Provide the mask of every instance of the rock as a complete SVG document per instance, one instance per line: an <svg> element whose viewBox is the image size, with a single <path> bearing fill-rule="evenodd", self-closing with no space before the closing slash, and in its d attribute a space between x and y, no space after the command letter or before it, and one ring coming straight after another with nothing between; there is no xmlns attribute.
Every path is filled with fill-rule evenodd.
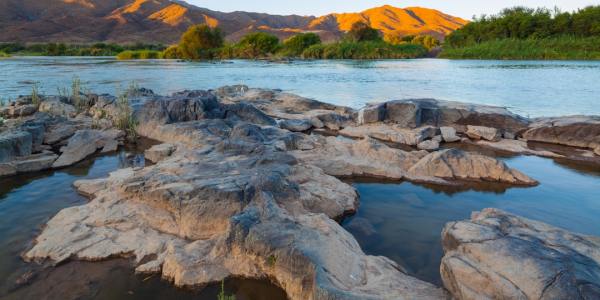
<svg viewBox="0 0 600 300"><path fill-rule="evenodd" d="M39 110L41 112L45 112L49 114L60 116L75 117L77 114L77 110L73 105L65 103L61 101L60 97L48 97L40 103Z"/></svg>
<svg viewBox="0 0 600 300"><path fill-rule="evenodd" d="M417 146L417 148L421 150L426 150L431 151L439 149L440 145L438 141L434 140L429 140L421 142Z"/></svg>
<svg viewBox="0 0 600 300"><path fill-rule="evenodd" d="M451 143L460 141L460 136L459 138L456 134L456 130L452 127L442 126L444 127L440 127L440 130L444 141L448 143Z"/></svg>
<svg viewBox="0 0 600 300"><path fill-rule="evenodd" d="M379 140L414 146L427 139L433 138L437 133L437 128L428 126L414 129L410 129L399 127L398 125L377 123L379 124L371 124L354 127L347 127L340 131L339 133L344 136L356 138L371 137Z"/></svg>
<svg viewBox="0 0 600 300"><path fill-rule="evenodd" d="M312 128L313 127L312 123L308 120L304 119L300 119L296 120L292 119L290 120L285 120L280 122L279 125L281 128L286 129L290 131L297 132L303 132L308 130Z"/></svg>
<svg viewBox="0 0 600 300"><path fill-rule="evenodd" d="M432 140L438 143L444 142L443 141L443 137L441 135L437 135L433 137Z"/></svg>
<svg viewBox="0 0 600 300"><path fill-rule="evenodd" d="M68 144L61 148L61 154L52 167L55 168L59 168L71 165L78 162L95 153L98 149L102 149L102 152L107 152L116 150L115 145L115 140L123 137L124 133L119 130L110 130L106 131L94 130L79 130L68 140Z"/></svg>
<svg viewBox="0 0 600 300"><path fill-rule="evenodd" d="M529 129L523 133L523 137L530 141L534 141L586 148L594 149L600 145L600 116L566 116L568 117L548 118L542 118L534 120Z"/></svg>
<svg viewBox="0 0 600 300"><path fill-rule="evenodd" d="M596 147L596 148L594 152L596 155L600 156L600 146Z"/></svg>
<svg viewBox="0 0 600 300"><path fill-rule="evenodd" d="M534 155L543 157L556 158L563 158L564 156L560 154L555 153L551 151L543 150L535 150L528 147L527 142L519 140L501 139L501 140L494 142L487 141L483 140L475 141L474 144L484 147L496 150L517 154ZM465 143L472 143L470 140Z"/></svg>
<svg viewBox="0 0 600 300"><path fill-rule="evenodd" d="M29 121L20 126L20 130L22 130L30 133L32 137L32 152L37 152L41 151L42 146L44 139L46 126L43 121L39 121L33 120L34 121Z"/></svg>
<svg viewBox="0 0 600 300"><path fill-rule="evenodd" d="M15 118L24 117L32 115L38 111L38 107L32 104L21 104L23 105L18 105L10 106L6 114L7 117L11 118Z"/></svg>
<svg viewBox="0 0 600 300"><path fill-rule="evenodd" d="M192 124L211 137L198 142L202 147L177 144L177 150L170 158L141 169L123 169L111 174L107 179L76 182L75 187L94 198L88 203L78 207L66 208L49 221L34 247L23 256L27 259L50 259L57 263L70 259L95 261L125 255L135 258L138 272L158 272L178 286L193 286L220 281L228 277L271 278L285 289L290 299L388 299L411 298L443 299L447 296L443 290L405 274L398 265L386 258L365 255L354 238L333 220L356 210L358 195L352 187L324 173L320 168L303 163L276 147L279 141L292 149L297 144L298 134L268 126L264 127L227 120L199 120L178 124L164 124L160 129ZM232 130L205 131L201 123L214 124L218 121L229 126ZM182 139L172 135L169 139Z"/></svg>
<svg viewBox="0 0 600 300"><path fill-rule="evenodd" d="M20 156L29 156L32 152L33 139L31 133L24 131L15 131L13 132L6 132L0 133L0 162L6 162Z"/></svg>
<svg viewBox="0 0 600 300"><path fill-rule="evenodd" d="M260 110L250 104L244 103L235 103L225 107L226 113L226 118L236 118L254 124L263 125L276 126L277 122L272 118L268 116Z"/></svg>
<svg viewBox="0 0 600 300"><path fill-rule="evenodd" d="M175 152L176 148L176 146L172 144L158 144L160 145L155 145L150 148L144 152L144 155L146 159L154 163L156 163L170 156Z"/></svg>
<svg viewBox="0 0 600 300"><path fill-rule="evenodd" d="M472 214L471 220L448 223L443 230L442 239L445 254L442 260L441 273L445 288L457 299L600 299L600 238L580 235L539 222L516 216L497 209L486 209Z"/></svg>
<svg viewBox="0 0 600 300"><path fill-rule="evenodd" d="M381 122L385 119L385 115L386 111L385 109L385 105L381 104L374 105L368 106L358 111L357 121L359 125Z"/></svg>
<svg viewBox="0 0 600 300"><path fill-rule="evenodd" d="M498 182L519 185L537 185L537 181L532 179L518 171L510 168L503 162L493 158L477 154L466 152L456 149L447 149L428 154L409 169L406 176L411 180L430 182L436 178L458 180L472 180Z"/></svg>
<svg viewBox="0 0 600 300"><path fill-rule="evenodd" d="M468 125L466 134L472 139L478 140L483 139L490 141L496 141L500 140L501 136L499 132L496 128L485 127L481 126L474 126Z"/></svg>
<svg viewBox="0 0 600 300"><path fill-rule="evenodd" d="M470 104L432 99L410 99L408 100L398 100L386 102L381 104L385 110L385 117L383 121L396 124L402 127L406 127L413 128L428 125L436 127L445 126L464 126L469 125L501 128L511 132L517 132L526 128L530 122L527 119L514 114L504 108L491 106Z"/></svg>
<svg viewBox="0 0 600 300"><path fill-rule="evenodd" d="M35 172L46 170L51 168L52 164L56 160L58 156L50 151L40 153L22 157L18 157L9 162L0 163L0 177L5 176L10 176L22 173Z"/></svg>
<svg viewBox="0 0 600 300"><path fill-rule="evenodd" d="M514 140L516 139L516 135L514 133L510 132L504 132L502 135L503 138L506 139L510 140Z"/></svg>
<svg viewBox="0 0 600 300"><path fill-rule="evenodd" d="M58 143L73 136L77 130L77 127L72 124L68 122L58 122L57 124L51 125L46 128L46 132L44 136L44 142L42 143L49 145L53 145Z"/></svg>

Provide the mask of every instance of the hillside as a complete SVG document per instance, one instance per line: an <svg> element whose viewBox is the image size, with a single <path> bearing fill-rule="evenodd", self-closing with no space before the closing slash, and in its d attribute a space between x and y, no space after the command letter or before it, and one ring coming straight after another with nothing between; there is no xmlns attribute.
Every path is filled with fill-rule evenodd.
<svg viewBox="0 0 600 300"><path fill-rule="evenodd" d="M356 21L363 21L387 34L391 33L410 34L431 34L441 38L466 24L465 20L445 14L436 10L416 7L403 9L387 6L370 9L360 13L331 14L320 17L291 15L285 16L245 12L224 13L194 6L182 1L154 0L4 0L0 2L0 42L95 42L99 41L123 43L143 42L168 44L176 41L184 30L192 24L203 23L221 27L229 40L236 40L248 32L261 31L272 33L283 39L299 32L311 31L319 34L324 41L336 40Z"/></svg>

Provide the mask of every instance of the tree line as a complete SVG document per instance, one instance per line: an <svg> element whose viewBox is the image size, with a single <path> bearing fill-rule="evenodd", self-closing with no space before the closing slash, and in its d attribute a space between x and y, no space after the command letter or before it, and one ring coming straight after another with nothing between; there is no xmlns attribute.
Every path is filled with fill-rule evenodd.
<svg viewBox="0 0 600 300"><path fill-rule="evenodd" d="M565 37L581 38L596 37L600 36L600 6L590 6L574 12L563 12L558 9L515 7L502 10L499 14L488 16L484 15L474 19L474 21L455 31L446 38L445 44L450 47L461 47L491 41L503 39L543 39Z"/></svg>
<svg viewBox="0 0 600 300"><path fill-rule="evenodd" d="M33 44L15 43L0 43L0 52L8 54L47 56L114 56L126 50L135 51L145 50L154 51L161 51L167 48L163 45L138 43L129 45L122 45L111 43L96 43L88 45L81 44L51 43L37 43Z"/></svg>
<svg viewBox="0 0 600 300"><path fill-rule="evenodd" d="M237 58L246 59L269 58L343 59L369 59L392 58L414 58L426 56L431 49L439 46L439 41L431 36L389 36L383 37L379 31L362 22L356 22L340 41L332 43L324 44L318 35L312 32L300 33L281 42L277 36L263 32L257 32L248 34L235 43L227 43L222 32L219 28L212 28L204 24L191 26L181 37L179 43L171 46L161 52L155 51L125 51L117 56L121 59L132 59L155 58L199 60L200 59L228 59Z"/></svg>

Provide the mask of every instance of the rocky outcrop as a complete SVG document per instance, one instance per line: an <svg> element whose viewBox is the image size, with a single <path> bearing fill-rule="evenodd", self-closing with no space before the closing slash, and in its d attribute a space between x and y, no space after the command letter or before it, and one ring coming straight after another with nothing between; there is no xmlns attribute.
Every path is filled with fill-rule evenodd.
<svg viewBox="0 0 600 300"><path fill-rule="evenodd" d="M455 129L452 127L451 127L444 126L440 127L441 134L443 138L443 142L444 141L448 143L451 143L460 141L461 139L456 133L456 129Z"/></svg>
<svg viewBox="0 0 600 300"><path fill-rule="evenodd" d="M36 244L24 257L31 259L52 259L55 263L69 259L98 260L125 254L133 255L138 263L137 272L158 272L178 286L190 286L219 281L230 276L257 278L268 277L285 289L291 299L366 299L413 298L444 299L446 294L441 289L406 275L398 265L385 258L365 255L354 238L333 220L356 209L358 195L352 187L324 173L320 168L300 162L283 149L298 147L293 133L269 126L263 127L238 121L223 121L219 124L230 129L203 132L213 138L200 141L193 148L180 143L170 158L141 169L126 169L113 173L109 178L75 183L78 189L94 199L88 204L63 210L49 222ZM182 122L195 125L187 129L206 128L201 122L216 124L214 119ZM178 124L165 124L164 128Z"/></svg>
<svg viewBox="0 0 600 300"><path fill-rule="evenodd" d="M526 141L519 140L505 139L501 139L501 140L494 142L484 140L480 140L473 142L468 142L482 147L489 148L495 150L516 154L532 155L544 157L555 158L562 158L565 156L548 150L539 150L531 149Z"/></svg>
<svg viewBox="0 0 600 300"><path fill-rule="evenodd" d="M546 118L537 119L533 122L528 130L523 133L523 137L529 141L534 141L586 148L595 149L600 146L600 117L594 116L567 116L569 117Z"/></svg>
<svg viewBox="0 0 600 300"><path fill-rule="evenodd" d="M79 130L69 139L67 145L60 149L61 155L54 163L52 167L57 168L68 166L80 161L93 154L99 149L103 152L107 152L116 151L119 144L119 139L124 138L124 132L117 130L99 131L101 130Z"/></svg>
<svg viewBox="0 0 600 300"><path fill-rule="evenodd" d="M291 151L301 161L320 167L328 174L335 176L350 176L384 178L397 180L404 179L419 182L423 182L446 185L454 185L461 181L483 181L498 182L519 185L537 185L536 181L516 170L509 168L505 163L493 158L463 151L456 149L448 149L429 153L425 151L408 151L392 148L371 138L365 138L359 142L339 137L329 137L311 136L309 149Z"/></svg>
<svg viewBox="0 0 600 300"><path fill-rule="evenodd" d="M341 135L354 138L358 138L369 137L384 141L413 146L417 146L420 143L435 136L436 136L438 130L434 127L428 126L414 129L410 129L399 126L400 125L379 123L380 124L371 124L359 126L354 126L345 128L339 132Z"/></svg>
<svg viewBox="0 0 600 300"><path fill-rule="evenodd" d="M486 209L472 214L471 220L447 223L442 234L445 255L442 261L441 270L444 287L457 299L600 299L600 238L575 234L549 225L516 216L497 209Z"/></svg>
<svg viewBox="0 0 600 300"><path fill-rule="evenodd" d="M20 156L26 156L31 154L32 152L33 139L32 134L26 131L15 131L11 132L4 132L0 134L0 162L6 162Z"/></svg>
<svg viewBox="0 0 600 300"><path fill-rule="evenodd" d="M22 173L35 172L51 169L54 162L59 157L54 153L47 151L37 154L33 154L28 156L18 157L8 162L0 163L0 177L5 176L10 176Z"/></svg>
<svg viewBox="0 0 600 300"><path fill-rule="evenodd" d="M154 163L156 163L170 156L175 152L176 148L176 146L172 144L158 144L160 145L155 145L150 148L144 152L145 159L146 159Z"/></svg>

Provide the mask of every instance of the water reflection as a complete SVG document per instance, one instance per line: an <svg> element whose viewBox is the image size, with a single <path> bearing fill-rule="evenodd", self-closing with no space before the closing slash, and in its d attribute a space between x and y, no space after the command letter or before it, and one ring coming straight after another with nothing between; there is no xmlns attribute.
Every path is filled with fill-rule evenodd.
<svg viewBox="0 0 600 300"><path fill-rule="evenodd" d="M549 159L528 156L502 158L511 166L540 181L540 186L528 188L513 188L497 190L458 190L451 188L424 186L405 182L401 183L354 183L361 196L361 205L356 215L343 221L343 226L354 234L366 253L376 255L384 255L403 265L411 274L433 283L440 284L439 268L442 252L440 235L443 227L447 222L469 218L472 211L477 211L489 207L495 207L573 231L585 234L600 235L600 168L596 166L594 171L582 171L573 165L568 168Z"/></svg>

